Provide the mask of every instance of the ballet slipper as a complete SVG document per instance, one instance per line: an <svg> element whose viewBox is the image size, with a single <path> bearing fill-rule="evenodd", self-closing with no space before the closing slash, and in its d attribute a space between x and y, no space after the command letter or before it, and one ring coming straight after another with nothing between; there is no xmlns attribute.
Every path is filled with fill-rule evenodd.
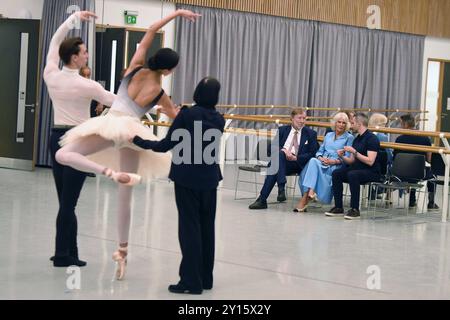
<svg viewBox="0 0 450 320"><path fill-rule="evenodd" d="M128 186L133 186L140 183L141 181L141 176L132 173L118 172L113 171L112 169L106 168L103 173L106 177L108 177L118 183Z"/></svg>
<svg viewBox="0 0 450 320"><path fill-rule="evenodd" d="M117 267L116 268L116 273L115 275L117 280L123 280L125 275L125 271L127 263L127 251L128 251L127 247L119 247L118 250L113 253L112 258L116 263Z"/></svg>

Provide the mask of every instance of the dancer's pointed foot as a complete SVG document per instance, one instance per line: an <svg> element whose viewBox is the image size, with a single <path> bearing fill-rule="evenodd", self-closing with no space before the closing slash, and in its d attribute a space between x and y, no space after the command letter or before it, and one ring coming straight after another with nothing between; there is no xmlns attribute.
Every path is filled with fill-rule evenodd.
<svg viewBox="0 0 450 320"><path fill-rule="evenodd" d="M141 181L141 176L132 173L118 172L113 171L112 169L106 168L103 173L106 176L110 178L116 182L122 184L129 186L133 186L140 183Z"/></svg>
<svg viewBox="0 0 450 320"><path fill-rule="evenodd" d="M128 251L127 247L119 247L118 250L113 253L112 259L116 262L117 266L116 271L116 279L119 280L123 280L125 275L125 271L127 262L127 251Z"/></svg>

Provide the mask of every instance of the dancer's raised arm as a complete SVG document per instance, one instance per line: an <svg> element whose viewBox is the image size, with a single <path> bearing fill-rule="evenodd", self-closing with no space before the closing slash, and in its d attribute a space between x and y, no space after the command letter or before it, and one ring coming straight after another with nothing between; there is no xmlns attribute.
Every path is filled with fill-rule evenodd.
<svg viewBox="0 0 450 320"><path fill-rule="evenodd" d="M179 16L183 17L191 21L195 21L200 15L188 10L179 9L160 20L152 24L148 29L146 33L142 39L137 50L134 55L131 61L128 69L125 75L126 75L137 67L142 66L146 63L146 55L157 32L160 29L172 20Z"/></svg>
<svg viewBox="0 0 450 320"><path fill-rule="evenodd" d="M72 14L57 30L53 36L50 45L48 53L47 58L46 66L44 70L44 78L49 75L52 71L59 71L59 63L60 59L59 54L59 49L61 44L64 40L69 32L74 28L76 24L78 19L82 21L88 21L92 18L96 18L95 13L87 11L80 11Z"/></svg>

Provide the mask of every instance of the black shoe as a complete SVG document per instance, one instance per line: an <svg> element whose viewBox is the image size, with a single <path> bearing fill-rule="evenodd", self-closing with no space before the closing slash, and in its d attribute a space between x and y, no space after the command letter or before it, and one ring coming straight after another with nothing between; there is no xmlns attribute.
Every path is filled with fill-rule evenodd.
<svg viewBox="0 0 450 320"><path fill-rule="evenodd" d="M203 289L206 290L211 290L213 286L211 285L203 285Z"/></svg>
<svg viewBox="0 0 450 320"><path fill-rule="evenodd" d="M254 203L249 206L249 210L250 209L254 210L267 209L267 202L265 201L263 201L258 198Z"/></svg>
<svg viewBox="0 0 450 320"><path fill-rule="evenodd" d="M349 220L360 219L360 211L357 209L352 209L354 208L350 209L344 217L345 219Z"/></svg>
<svg viewBox="0 0 450 320"><path fill-rule="evenodd" d="M77 247L70 249L69 252L69 256L70 256L76 259L77 260L79 260L78 249ZM54 261L55 257L56 256L53 256L49 258L50 261Z"/></svg>
<svg viewBox="0 0 450 320"><path fill-rule="evenodd" d="M191 289L186 288L185 286L179 283L175 285L169 285L168 290L173 293L190 294L202 294L202 289L193 290Z"/></svg>
<svg viewBox="0 0 450 320"><path fill-rule="evenodd" d="M65 267L72 266L74 265L79 267L83 267L87 265L87 262L80 260L70 256L67 256L57 257L56 256L51 258L53 258L53 263L54 267Z"/></svg>
<svg viewBox="0 0 450 320"><path fill-rule="evenodd" d="M283 202L287 200L285 190L283 189L284 190L279 190L278 192L277 201L279 202Z"/></svg>
<svg viewBox="0 0 450 320"><path fill-rule="evenodd" d="M74 258L79 261L77 262L82 265L79 266L83 266L87 265L87 262L82 260L78 260L80 259L77 257ZM49 258L50 261L54 261L55 257L56 256L53 256Z"/></svg>
<svg viewBox="0 0 450 320"><path fill-rule="evenodd" d="M428 203L427 208L430 211L438 211L440 208L434 203Z"/></svg>
<svg viewBox="0 0 450 320"><path fill-rule="evenodd" d="M325 215L328 216L332 217L339 216L344 216L344 212L343 208L339 208L333 207L332 209L327 212L325 212Z"/></svg>

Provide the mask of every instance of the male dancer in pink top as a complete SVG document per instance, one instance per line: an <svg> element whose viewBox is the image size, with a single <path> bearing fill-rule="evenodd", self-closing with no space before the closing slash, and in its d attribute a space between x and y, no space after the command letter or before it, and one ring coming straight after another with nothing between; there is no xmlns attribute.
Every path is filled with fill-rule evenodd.
<svg viewBox="0 0 450 320"><path fill-rule="evenodd" d="M73 14L58 28L51 41L43 76L53 105L54 117L54 124L50 140L50 149L53 165L52 169L58 195L59 207L56 224L56 239L55 256L51 258L55 267L64 267L72 265L85 266L87 262L79 260L77 244L77 219L75 213L75 209L86 175L85 173L59 163L55 159L55 155L60 147L58 142L67 130L82 123L90 118L90 106L91 100L95 100L107 106L111 106L116 96L106 90L99 84L92 80L84 78L79 75L79 69L87 65L88 53L82 38L65 38L68 32L76 26L79 21L87 21L96 16L92 12L82 11ZM59 69L60 58L63 63L63 69Z"/></svg>

